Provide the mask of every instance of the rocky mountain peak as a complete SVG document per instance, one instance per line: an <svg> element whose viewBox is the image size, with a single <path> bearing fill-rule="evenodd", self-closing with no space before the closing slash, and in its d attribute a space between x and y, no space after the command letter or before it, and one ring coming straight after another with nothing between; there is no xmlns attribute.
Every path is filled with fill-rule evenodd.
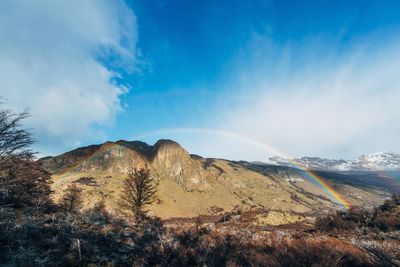
<svg viewBox="0 0 400 267"><path fill-rule="evenodd" d="M356 162L356 164L358 164L365 168L380 170L393 169L400 169L400 154L391 152L383 151L384 152L379 152L360 156Z"/></svg>
<svg viewBox="0 0 400 267"><path fill-rule="evenodd" d="M384 151L360 156L358 159L354 160L332 159L328 159L316 157L304 157L293 159L286 159L278 157L272 157L265 161L266 164L286 166L296 167L296 164L293 163L296 162L310 169L318 170L333 171L369 171L392 170L400 170L400 154L391 152Z"/></svg>
<svg viewBox="0 0 400 267"><path fill-rule="evenodd" d="M168 139L161 139L157 141L153 146L155 148L169 147L172 148L182 148L179 143L176 142L172 140Z"/></svg>

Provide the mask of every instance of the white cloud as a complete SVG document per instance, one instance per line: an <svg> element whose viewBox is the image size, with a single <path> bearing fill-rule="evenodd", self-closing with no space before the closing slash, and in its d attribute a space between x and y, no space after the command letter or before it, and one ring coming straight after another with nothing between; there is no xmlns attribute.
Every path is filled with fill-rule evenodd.
<svg viewBox="0 0 400 267"><path fill-rule="evenodd" d="M101 61L106 60L115 67L122 67L133 70L137 62L135 49L137 37L135 14L121 1L96 0L74 1L63 0L21 1L4 0L0 2L0 96L4 97L8 106L17 110L29 109L32 116L29 120L29 126L34 127L39 143L43 145L51 143L59 145L74 146L84 139L102 133L95 130L96 126L110 123L121 108L120 96L127 92L127 88L114 82L119 74L104 66ZM59 147L58 153L65 148Z"/></svg>
<svg viewBox="0 0 400 267"><path fill-rule="evenodd" d="M244 64L239 72L242 82L239 88L238 103L234 108L224 107L222 120L226 121L221 128L244 135L274 146L289 154L297 156L306 155L353 158L360 154L383 150L400 151L400 143L398 139L400 132L400 77L397 72L400 68L400 41L381 42L371 45L366 39L344 52L330 51L328 46L317 46L308 44L308 48L294 46L285 49L290 53L281 52L287 59L277 58L273 67L265 68L259 63L271 60L271 57L258 54L257 64L252 64L247 71ZM260 152L251 155L251 150L244 148L242 144L237 147L235 156L263 159ZM240 103L240 98L245 99L244 103ZM256 48L262 51L265 47Z"/></svg>
<svg viewBox="0 0 400 267"><path fill-rule="evenodd" d="M262 160L277 153L271 149L266 149L267 146L274 147L284 155L295 156L318 156L338 158L354 158L362 154L385 150L400 152L400 75L400 40L377 39L373 36L359 40L340 51L339 45L321 42L315 43L312 38L301 44L289 44L284 47L280 47L267 38L257 36L243 51L248 57L240 55L231 62L234 67L229 81L224 81L227 92L232 95L220 101L221 107L210 124L225 132L234 133L254 141L247 142L242 138L228 138L224 136L201 136L194 142L185 141L190 151L204 155L238 159ZM258 145L257 142L268 146Z"/></svg>

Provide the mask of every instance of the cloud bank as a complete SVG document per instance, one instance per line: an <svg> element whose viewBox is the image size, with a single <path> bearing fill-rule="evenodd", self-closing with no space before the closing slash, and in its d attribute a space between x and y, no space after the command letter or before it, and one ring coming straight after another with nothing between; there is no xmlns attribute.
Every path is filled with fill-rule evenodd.
<svg viewBox="0 0 400 267"><path fill-rule="evenodd" d="M268 37L256 35L243 50L234 57L229 65L220 86L226 93L218 100L218 107L209 117L209 123L195 128L205 127L219 133L207 133L195 130L183 132L178 129L170 138L177 138L190 152L210 157L219 157L233 159L262 160L275 155L290 157L315 156L334 158L354 159L362 154L383 151L400 152L400 143L397 139L400 135L400 77L397 72L400 68L400 40L379 34L366 36L354 41L349 45L343 46L327 38L309 38L296 43L278 44Z"/></svg>
<svg viewBox="0 0 400 267"><path fill-rule="evenodd" d="M135 14L121 1L95 0L79 1L57 0L45 0L38 2L26 0L18 1L6 0L0 2L0 96L4 98L8 107L20 111L28 108L32 116L27 123L34 128L34 133L39 142L39 146L50 150L41 152L59 152L66 149L60 146L75 147L83 140L101 136L100 126L112 122L117 113L121 111L122 107L120 98L129 89L115 82L119 75L117 69L123 68L133 70L137 62L136 51L137 32ZM55 145L60 147L56 150Z"/></svg>
<svg viewBox="0 0 400 267"><path fill-rule="evenodd" d="M400 77L397 72L400 68L400 40L395 40L370 38L357 41L353 45L339 51L337 46L311 39L302 44L290 44L284 47L278 47L266 37L256 36L246 49L252 54L244 60L241 56L236 63L233 77L239 77L227 85L233 92L234 105L221 107L219 119L221 128L227 131L235 132L278 148L288 154L295 156L312 155L330 157L353 158L361 154L385 150L400 152L400 144L397 139L400 135ZM240 142L236 144L232 142L226 147L236 158L265 159L267 152Z"/></svg>

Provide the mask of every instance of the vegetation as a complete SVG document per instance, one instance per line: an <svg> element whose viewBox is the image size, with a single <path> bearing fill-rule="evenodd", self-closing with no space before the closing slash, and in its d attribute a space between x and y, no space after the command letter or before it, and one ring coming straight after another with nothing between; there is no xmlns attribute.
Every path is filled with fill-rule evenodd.
<svg viewBox="0 0 400 267"><path fill-rule="evenodd" d="M334 232L317 232L295 225L284 228L271 227L268 231L251 227L251 223L245 227L231 223L202 224L201 219L194 219L190 227L178 221L166 224L156 219L148 219L141 229L131 227L129 222L115 218L106 212L100 204L83 214L74 217L60 211L46 214L34 219L25 213L19 220L19 227L11 226L7 229L2 228L0 236L1 242L0 256L4 265L11 266L52 266L56 265L63 266L398 266L400 262L398 232L394 231L384 232L378 230L366 232L356 230L348 231L341 230Z"/></svg>
<svg viewBox="0 0 400 267"><path fill-rule="evenodd" d="M61 199L59 204L62 209L67 212L74 213L78 213L82 207L82 198L81 194L82 190L74 183L71 183L66 189L64 194Z"/></svg>
<svg viewBox="0 0 400 267"><path fill-rule="evenodd" d="M21 121L27 117L27 113L15 114L7 110L0 110L0 207L16 207L29 206L39 208L48 204L49 200L48 196L50 192L50 174L41 168L33 159L33 153L29 148L33 141L28 131L21 127Z"/></svg>
<svg viewBox="0 0 400 267"><path fill-rule="evenodd" d="M8 110L0 110L0 158L2 161L2 166L8 166L3 164L12 160L22 159L26 160L31 158L32 152L29 148L33 141L33 140L29 132L25 129L21 127L21 123L29 114L25 112L16 114Z"/></svg>
<svg viewBox="0 0 400 267"><path fill-rule="evenodd" d="M387 200L380 206L372 210L366 210L358 207L345 211L339 211L332 215L322 216L317 218L315 224L316 229L322 231L347 230L351 230L363 228L374 229L387 232L388 231L400 231L400 194L393 194L391 198Z"/></svg>
<svg viewBox="0 0 400 267"><path fill-rule="evenodd" d="M124 189L121 195L120 202L121 208L130 212L130 215L132 215L136 224L139 225L147 215L147 211L145 210L145 206L151 204L155 201L156 193L155 183L153 178L150 174L149 170L140 169L129 172L128 176L124 182Z"/></svg>

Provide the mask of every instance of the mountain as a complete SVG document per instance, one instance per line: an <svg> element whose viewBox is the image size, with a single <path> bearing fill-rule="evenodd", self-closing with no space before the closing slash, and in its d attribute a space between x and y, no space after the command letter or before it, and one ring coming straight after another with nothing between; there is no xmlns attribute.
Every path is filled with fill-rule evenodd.
<svg viewBox="0 0 400 267"><path fill-rule="evenodd" d="M375 153L367 155L363 155L359 157L359 159L354 162L354 163L356 167L354 168L373 170L400 170L400 154L388 152L377 152L379 153Z"/></svg>
<svg viewBox="0 0 400 267"><path fill-rule="evenodd" d="M327 159L315 157L304 157L296 159L291 160L279 157L272 157L265 161L265 163L274 165L285 166L290 166L295 167L299 164L313 170L338 171L389 171L400 170L400 154L389 152L380 152L361 156L355 160L343 160Z"/></svg>
<svg viewBox="0 0 400 267"><path fill-rule="evenodd" d="M205 214L211 215L238 209L246 210L255 209L269 210L271 214L281 214L276 216L269 215L268 220L276 222L277 218L290 221L303 220L314 214L340 208L336 200L329 194L308 174L302 170L288 166L277 166L261 163L208 158L190 154L177 143L171 140L159 140L153 146L140 141L121 141L111 142L79 148L55 157L46 157L39 160L43 167L52 173L54 196L56 202L69 184L75 183L83 189L85 208L93 207L98 201L104 201L108 212L117 213L119 208L118 199L128 172L134 168L148 168L157 182L157 201L149 207L149 212L162 218L181 217L192 217ZM342 195L350 204L371 207L381 203L394 191L400 191L400 185L396 179L376 173L349 173L321 172L316 174L325 179L337 193Z"/></svg>

